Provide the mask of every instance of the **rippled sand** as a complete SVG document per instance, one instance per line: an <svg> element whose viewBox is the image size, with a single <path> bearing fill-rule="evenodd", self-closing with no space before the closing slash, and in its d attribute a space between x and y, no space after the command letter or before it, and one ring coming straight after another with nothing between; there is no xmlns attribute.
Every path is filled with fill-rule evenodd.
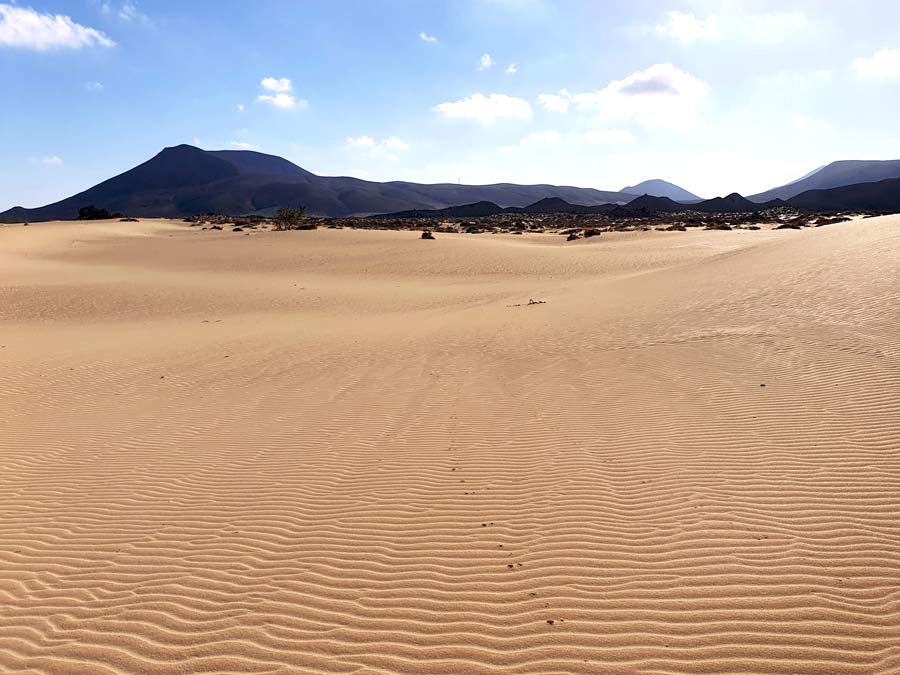
<svg viewBox="0 0 900 675"><path fill-rule="evenodd" d="M375 675L752 673L862 675L900 673L900 216L795 231L612 234L568 245L560 236L442 235L429 243L408 232L207 233L169 221L0 226L0 672L49 674L340 673Z"/></svg>

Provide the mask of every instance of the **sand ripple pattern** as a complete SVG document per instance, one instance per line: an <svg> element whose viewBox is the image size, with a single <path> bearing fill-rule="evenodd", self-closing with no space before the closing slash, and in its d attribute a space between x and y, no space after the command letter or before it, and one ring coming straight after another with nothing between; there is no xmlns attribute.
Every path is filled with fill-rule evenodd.
<svg viewBox="0 0 900 675"><path fill-rule="evenodd" d="M437 311L413 291L407 312L389 310L325 317L302 310L251 316L236 310L203 323L196 313L218 302L205 287L184 290L192 311L164 322L153 312L145 324L90 316L82 322L11 322L0 343L0 672L41 674L350 673L358 675L758 673L866 675L900 673L900 241L897 218L799 232L659 269L651 265L638 277L574 275L540 281L550 301L539 308L508 309L526 278L485 280L486 303L472 301L472 289ZM442 239L458 267L477 253L470 240ZM178 245L162 234L156 241L116 242L115 263L133 247ZM746 233L689 233L703 243ZM509 255L542 255L514 242ZM344 275L330 293L354 292ZM672 239L646 238L646 247L672 246ZM9 295L26 292L3 276Z"/></svg>

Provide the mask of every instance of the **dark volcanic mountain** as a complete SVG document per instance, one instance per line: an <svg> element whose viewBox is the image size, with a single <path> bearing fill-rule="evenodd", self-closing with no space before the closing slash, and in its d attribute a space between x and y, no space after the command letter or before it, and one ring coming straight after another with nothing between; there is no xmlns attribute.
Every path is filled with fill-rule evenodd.
<svg viewBox="0 0 900 675"><path fill-rule="evenodd" d="M867 210L876 211L900 212L900 177L876 182L850 185L823 190L809 190L788 200L786 204L798 208L813 211Z"/></svg>
<svg viewBox="0 0 900 675"><path fill-rule="evenodd" d="M781 205L780 203L768 203L764 205L752 202L737 193L732 193L725 197L718 197L690 205L690 209L704 212L713 213L726 213L749 212L757 211L763 208Z"/></svg>
<svg viewBox="0 0 900 675"><path fill-rule="evenodd" d="M147 162L78 194L51 205L33 209L16 207L0 215L0 222L34 221L76 218L79 208L89 205L133 216L179 217L210 212L233 215L268 214L281 207L305 205L312 215L340 216L363 215L413 209L438 209L460 204L490 200L502 207L516 206L523 207L545 197L555 197L575 204L594 205L631 200L635 195L566 186L498 184L478 186L450 184L426 185L399 181L380 183L345 177L320 177L279 157L248 151L206 151L186 145L165 149Z"/></svg>
<svg viewBox="0 0 900 675"><path fill-rule="evenodd" d="M590 206L569 203L559 198L553 197L547 197L525 207L511 207L503 208L493 202L485 201L433 210L427 210L417 209L370 216L370 218L467 218L491 216L502 213L517 214L597 214L610 212L618 206L614 204L605 204Z"/></svg>
<svg viewBox="0 0 900 675"><path fill-rule="evenodd" d="M856 184L876 182L893 178L900 178L900 160L871 161L865 160L845 160L831 163L791 183L748 197L751 201L759 203L778 198L787 200L809 190L826 189Z"/></svg>
<svg viewBox="0 0 900 675"><path fill-rule="evenodd" d="M647 195L655 197L666 197L675 201L692 202L699 202L703 199L679 186L660 179L651 179L640 183L636 185L623 188L620 192L641 195Z"/></svg>
<svg viewBox="0 0 900 675"><path fill-rule="evenodd" d="M754 203L736 193L694 203L679 203L667 197L644 195L636 198L624 205L609 204L590 206L571 204L559 198L546 198L525 207L509 207L504 209L492 202L482 202L435 210L417 210L405 211L373 217L420 217L424 218L489 216L500 213L533 214L567 213L578 214L607 214L614 217L639 217L665 213L674 213L691 211L706 213L750 213L776 207L791 207L803 210L820 212L839 211L877 211L900 212L900 179L891 179L878 182L859 184L823 190L807 191L788 200L774 199L764 203Z"/></svg>
<svg viewBox="0 0 900 675"><path fill-rule="evenodd" d="M503 208L491 201L481 201L475 203L430 210L426 209L415 209L386 214L377 214L368 217L375 219L380 218L439 218L443 217L470 218L490 216L505 212Z"/></svg>
<svg viewBox="0 0 900 675"><path fill-rule="evenodd" d="M733 193L725 197L719 197L694 203L685 204L674 201L667 197L657 197L646 195L639 197L625 205L616 208L614 213L618 214L639 213L669 213L689 211L696 211L708 213L728 213L751 212L770 207L784 205L780 201L764 205L752 203L737 193Z"/></svg>
<svg viewBox="0 0 900 675"><path fill-rule="evenodd" d="M670 213L683 211L694 208L694 205L686 205L677 202L668 197L647 195L643 195L622 206L617 207L613 213L619 215L624 215L640 213L644 214L663 213Z"/></svg>

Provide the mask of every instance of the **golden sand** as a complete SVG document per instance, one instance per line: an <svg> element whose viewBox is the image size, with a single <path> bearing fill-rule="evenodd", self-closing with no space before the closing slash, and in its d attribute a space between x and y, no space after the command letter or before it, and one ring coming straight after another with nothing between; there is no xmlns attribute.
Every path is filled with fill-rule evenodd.
<svg viewBox="0 0 900 675"><path fill-rule="evenodd" d="M884 217L808 230L611 234L571 244L554 235L445 235L424 242L413 232L204 232L166 221L0 226L0 672L61 674L312 673L387 675L751 673L861 675L900 673L900 217Z"/></svg>

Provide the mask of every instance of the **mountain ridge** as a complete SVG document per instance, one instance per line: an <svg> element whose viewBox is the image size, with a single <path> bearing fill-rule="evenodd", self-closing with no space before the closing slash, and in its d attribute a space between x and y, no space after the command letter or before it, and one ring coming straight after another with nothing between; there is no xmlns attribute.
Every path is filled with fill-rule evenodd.
<svg viewBox="0 0 900 675"><path fill-rule="evenodd" d="M676 201L703 201L702 198L679 186L667 181L660 179L650 179L637 184L633 186L628 186L621 189L620 192L641 195L647 195L655 197L666 197Z"/></svg>
<svg viewBox="0 0 900 675"><path fill-rule="evenodd" d="M570 186L512 184L466 185L448 183L426 184L398 181L379 183L345 176L329 177L316 175L280 157L252 151L228 150L206 151L187 144L164 149L155 156L133 168L63 200L37 208L14 207L0 214L0 222L53 220L76 218L79 208L90 205L133 216L181 217L208 212L236 215L257 214L269 215L279 207L304 205L314 215L341 217L415 209L444 208L467 202L494 201L502 207L515 206L524 207L544 197L557 197L571 203L590 205L628 202L637 195Z"/></svg>
<svg viewBox="0 0 900 675"><path fill-rule="evenodd" d="M748 200L759 203L776 198L789 199L809 190L828 189L858 184L876 182L887 179L900 178L900 160L839 160L823 166L789 183L749 196Z"/></svg>
<svg viewBox="0 0 900 675"><path fill-rule="evenodd" d="M707 200L676 200L668 196L607 191L569 186L499 183L487 185L421 184L406 181L374 182L356 178L318 176L281 157L252 151L234 150L206 151L186 144L165 148L147 161L66 199L38 208L14 207L0 214L0 223L77 218L79 208L90 205L131 216L181 217L210 212L232 215L271 214L278 208L305 205L311 214L335 217L381 215L406 217L468 212L549 213L607 213L618 207L620 213L659 213L691 210L705 212L747 212L787 205L808 210L900 210L900 160L834 162L812 172L790 184L746 198L736 193ZM760 195L801 189L811 184L840 182L883 173L896 177L824 188L805 189L784 199L778 197L760 201ZM675 196L696 196L658 178L629 187L674 190Z"/></svg>

